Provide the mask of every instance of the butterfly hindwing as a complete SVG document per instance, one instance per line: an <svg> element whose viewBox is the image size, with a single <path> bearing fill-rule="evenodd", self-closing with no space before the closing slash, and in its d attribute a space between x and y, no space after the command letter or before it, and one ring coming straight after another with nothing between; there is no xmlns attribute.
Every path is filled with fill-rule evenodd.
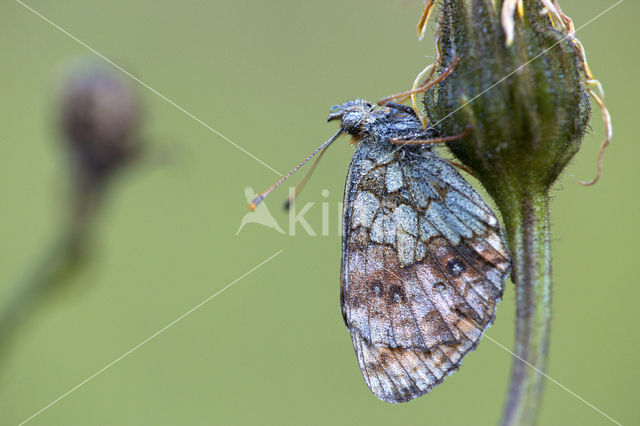
<svg viewBox="0 0 640 426"><path fill-rule="evenodd" d="M492 323L510 266L510 259L495 215L478 194L455 169L431 150L412 147L396 148L387 141L367 136L357 147L348 173L345 195L341 296L343 317L350 332L362 373L368 386L378 398L390 402L408 401L427 392L460 366L462 358L476 346L485 329Z"/></svg>

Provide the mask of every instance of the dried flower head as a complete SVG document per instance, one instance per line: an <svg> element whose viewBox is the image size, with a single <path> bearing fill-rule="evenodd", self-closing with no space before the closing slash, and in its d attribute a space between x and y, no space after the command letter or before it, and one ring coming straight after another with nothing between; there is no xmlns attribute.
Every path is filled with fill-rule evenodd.
<svg viewBox="0 0 640 426"><path fill-rule="evenodd" d="M138 149L139 142L137 134L141 116L139 104L134 92L128 84L109 70L93 67L72 73L64 89L61 101L61 126L64 137L68 143L73 164L82 179L90 184L101 182L133 157Z"/></svg>
<svg viewBox="0 0 640 426"><path fill-rule="evenodd" d="M449 145L453 152L466 165L474 170L494 197L514 190L516 186L539 186L540 191L548 189L578 150L589 121L589 94L603 107L607 133L602 149L608 145L611 135L610 119L604 106L601 88L588 67L583 47L576 37L572 20L564 14L555 0L506 0L502 1L480 0L444 0L438 23L436 42L438 56L436 62L428 69L430 77L442 72L458 61L451 75L434 86L424 97L425 111L430 121L440 127L445 134L460 134L470 125L474 131L465 140ZM597 181L601 171L601 157L599 157L597 177L590 183ZM426 22L421 20L418 30L422 34ZM591 90L591 85L600 89L600 97ZM432 11L426 10L422 17L428 17ZM435 2L429 2L427 9Z"/></svg>

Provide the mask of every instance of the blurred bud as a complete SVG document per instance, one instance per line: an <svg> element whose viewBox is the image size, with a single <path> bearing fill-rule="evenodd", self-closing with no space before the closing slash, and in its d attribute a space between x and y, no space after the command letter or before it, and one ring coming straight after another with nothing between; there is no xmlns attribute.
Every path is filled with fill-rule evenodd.
<svg viewBox="0 0 640 426"><path fill-rule="evenodd" d="M506 200L513 200L512 195L533 191L545 194L580 147L589 118L589 102L586 84L584 55L579 44L561 22L552 21L552 14L544 5L552 6L550 0L444 0L438 24L439 56L436 66L440 73L460 58L450 75L426 93L424 104L429 119L448 135L462 134L469 126L472 130L467 137L449 146L462 163L474 171L502 209Z"/></svg>
<svg viewBox="0 0 640 426"><path fill-rule="evenodd" d="M70 149L73 164L82 180L81 184L90 186L102 183L117 169L129 161L138 152L139 142L137 134L141 116L138 100L132 88L123 80L108 69L94 67L74 72L69 78L62 94L61 105L61 129Z"/></svg>

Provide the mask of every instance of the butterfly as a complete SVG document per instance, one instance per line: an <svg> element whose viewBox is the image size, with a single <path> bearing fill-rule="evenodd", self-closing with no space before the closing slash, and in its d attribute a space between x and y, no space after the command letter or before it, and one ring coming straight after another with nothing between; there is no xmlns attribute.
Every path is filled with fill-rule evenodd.
<svg viewBox="0 0 640 426"><path fill-rule="evenodd" d="M360 99L331 107L329 121L340 120L340 130L279 182L254 200L255 205L318 152L322 153L343 132L350 134L357 145L347 175L344 197L340 298L343 318L350 334L361 372L368 387L381 400L393 403L405 402L427 393L460 367L463 357L475 348L484 332L494 321L497 302L501 299L511 262L497 218L481 197L453 166L433 150L438 134L434 128L425 129L411 108L396 104L377 106Z"/></svg>

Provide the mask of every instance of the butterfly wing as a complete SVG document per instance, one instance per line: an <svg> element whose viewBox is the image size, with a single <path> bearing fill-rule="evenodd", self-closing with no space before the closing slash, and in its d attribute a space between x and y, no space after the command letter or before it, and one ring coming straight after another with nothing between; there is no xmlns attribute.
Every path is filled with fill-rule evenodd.
<svg viewBox="0 0 640 426"><path fill-rule="evenodd" d="M495 215L473 188L448 164L431 151L405 147L398 149L386 142L371 139L360 142L352 160L345 189L341 300L343 317L350 332L362 373L368 386L378 398L388 402L408 401L426 393L459 367L463 357L476 346L485 329L492 323L510 266L510 259Z"/></svg>

